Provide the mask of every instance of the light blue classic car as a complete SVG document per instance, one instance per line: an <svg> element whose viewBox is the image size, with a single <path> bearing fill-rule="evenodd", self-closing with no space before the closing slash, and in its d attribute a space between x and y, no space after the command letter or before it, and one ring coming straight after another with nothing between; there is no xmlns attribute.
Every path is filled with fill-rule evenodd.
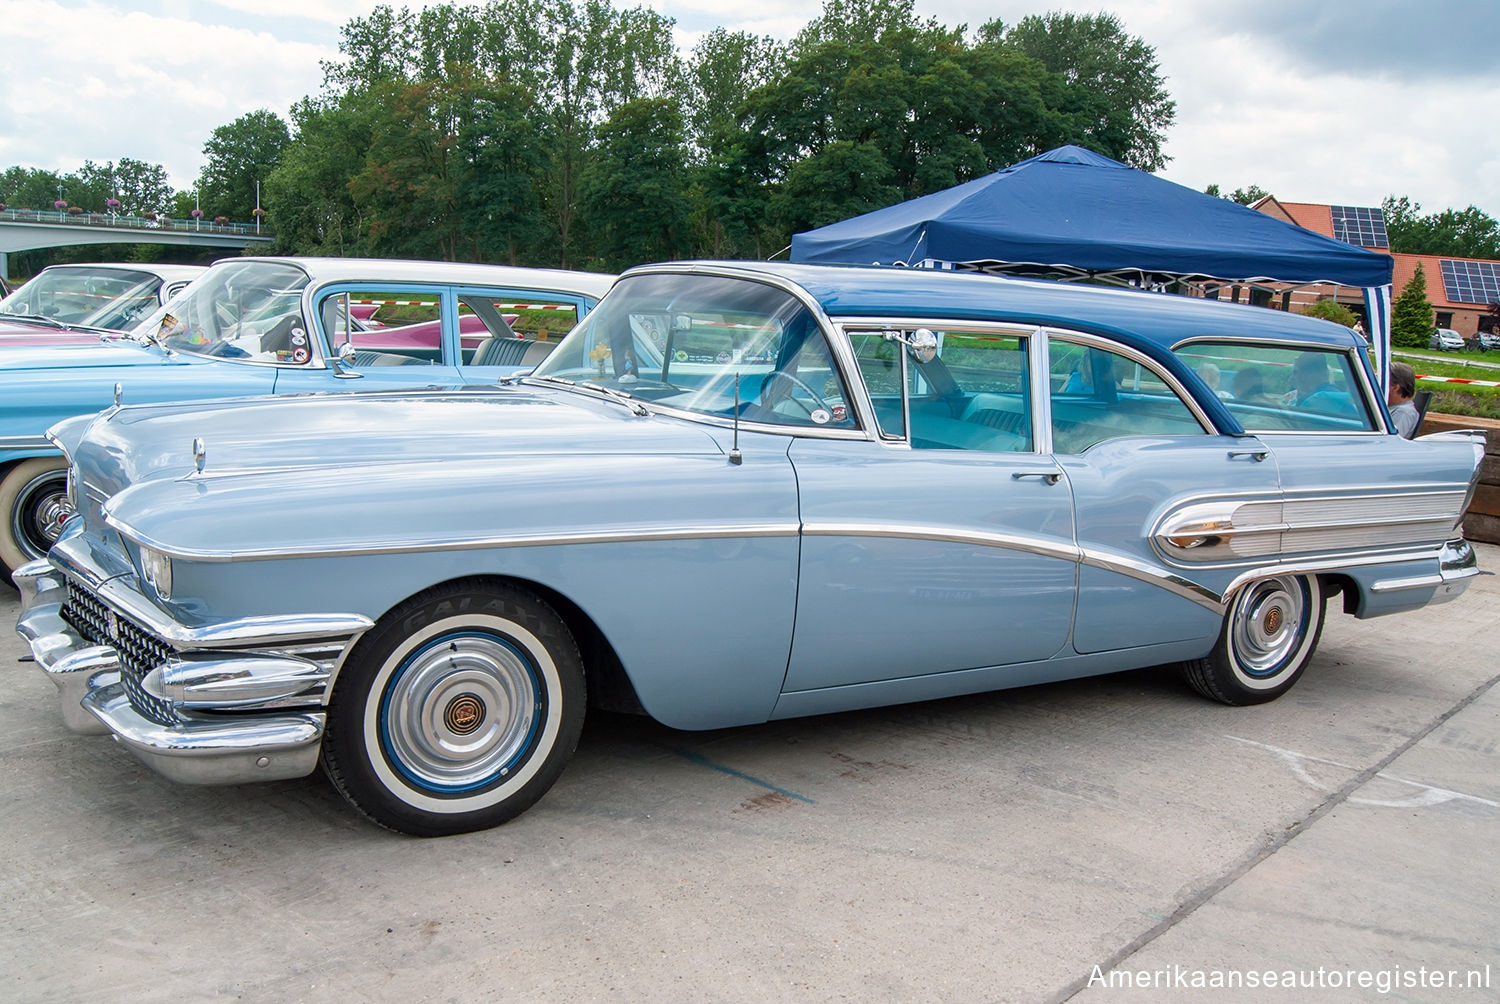
<svg viewBox="0 0 1500 1004"><path fill-rule="evenodd" d="M0 565L6 573L44 554L59 532L64 480L62 457L44 435L53 422L109 407L118 392L130 403L340 390L482 383L535 364L604 295L614 277L587 273L447 263L337 259L237 258L218 262L172 304L162 306L131 331L139 340L99 345L13 347L0 337ZM365 338L382 346L395 343L394 351L364 349ZM398 338L408 328L416 337Z"/></svg>
<svg viewBox="0 0 1500 1004"><path fill-rule="evenodd" d="M537 801L564 769L590 705L641 711L676 729L711 729L1179 663L1193 688L1225 704L1254 704L1282 695L1309 666L1330 599L1360 619L1454 599L1478 568L1458 529L1484 448L1478 434L1396 437L1358 337L1342 327L1277 311L1161 295L929 271L731 263L682 263L633 269L533 373L489 388L228 401L196 406L124 405L52 430L70 459L69 522L47 559L20 568L21 633L60 691L64 721L79 731L108 732L164 776L203 785L288 778L322 767L349 802L380 824L415 835L447 834L499 824Z"/></svg>

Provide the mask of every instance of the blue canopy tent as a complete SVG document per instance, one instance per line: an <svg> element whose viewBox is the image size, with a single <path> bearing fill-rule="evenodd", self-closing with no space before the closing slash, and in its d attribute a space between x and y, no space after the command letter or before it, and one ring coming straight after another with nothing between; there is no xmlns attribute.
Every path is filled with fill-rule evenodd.
<svg viewBox="0 0 1500 1004"><path fill-rule="evenodd" d="M1076 146L1063 146L969 183L793 236L790 258L796 262L887 264L1098 278L1159 289L1174 281L1213 291L1223 285L1332 283L1363 288L1380 378L1388 371L1393 258L1323 236L1229 201L1194 191Z"/></svg>

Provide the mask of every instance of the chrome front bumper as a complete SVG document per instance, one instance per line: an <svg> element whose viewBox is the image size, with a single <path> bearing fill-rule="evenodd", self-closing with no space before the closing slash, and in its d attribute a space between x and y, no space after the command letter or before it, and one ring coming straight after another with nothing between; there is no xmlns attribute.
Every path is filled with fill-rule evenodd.
<svg viewBox="0 0 1500 1004"><path fill-rule="evenodd" d="M192 784L228 784L304 777L316 769L326 717L322 711L232 715L186 712L184 721L168 726L151 721L134 710L125 695L117 652L111 646L89 644L60 615L68 594L62 575L45 560L25 564L12 575L22 597L17 632L28 642L36 662L58 688L62 718L69 730L85 734L110 734L147 765L173 781ZM225 652L224 664L231 669L242 660L238 653ZM198 662L200 673L212 663Z"/></svg>

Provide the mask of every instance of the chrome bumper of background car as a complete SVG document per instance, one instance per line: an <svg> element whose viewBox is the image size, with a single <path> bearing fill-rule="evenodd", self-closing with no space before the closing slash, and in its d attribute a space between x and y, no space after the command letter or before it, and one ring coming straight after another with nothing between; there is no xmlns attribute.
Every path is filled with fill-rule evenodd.
<svg viewBox="0 0 1500 1004"><path fill-rule="evenodd" d="M192 784L226 784L294 778L307 775L316 768L325 721L324 713L300 711L277 714L195 715L168 726L145 719L130 706L122 684L118 654L108 645L90 645L60 615L67 591L62 576L45 560L24 565L13 574L23 602L16 630L28 642L37 663L58 688L61 716L69 730L85 734L111 734L147 765L172 780ZM230 671L225 686L238 687L241 699L247 695L242 654L226 652L223 662ZM205 659L193 664L198 680L211 668ZM280 660L266 660L260 663L285 669Z"/></svg>

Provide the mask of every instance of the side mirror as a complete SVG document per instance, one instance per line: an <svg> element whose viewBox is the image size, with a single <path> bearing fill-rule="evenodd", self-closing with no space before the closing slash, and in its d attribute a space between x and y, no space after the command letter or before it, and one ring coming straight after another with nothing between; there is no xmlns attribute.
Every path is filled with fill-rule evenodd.
<svg viewBox="0 0 1500 1004"><path fill-rule="evenodd" d="M889 341L897 341L905 345L914 359L921 363L927 363L936 357L939 345L937 336L930 329L920 328L910 331L885 331L885 338Z"/></svg>
<svg viewBox="0 0 1500 1004"><path fill-rule="evenodd" d="M339 345L337 349L337 355L340 361L347 364L352 364L356 353L355 348L350 341L346 340Z"/></svg>

